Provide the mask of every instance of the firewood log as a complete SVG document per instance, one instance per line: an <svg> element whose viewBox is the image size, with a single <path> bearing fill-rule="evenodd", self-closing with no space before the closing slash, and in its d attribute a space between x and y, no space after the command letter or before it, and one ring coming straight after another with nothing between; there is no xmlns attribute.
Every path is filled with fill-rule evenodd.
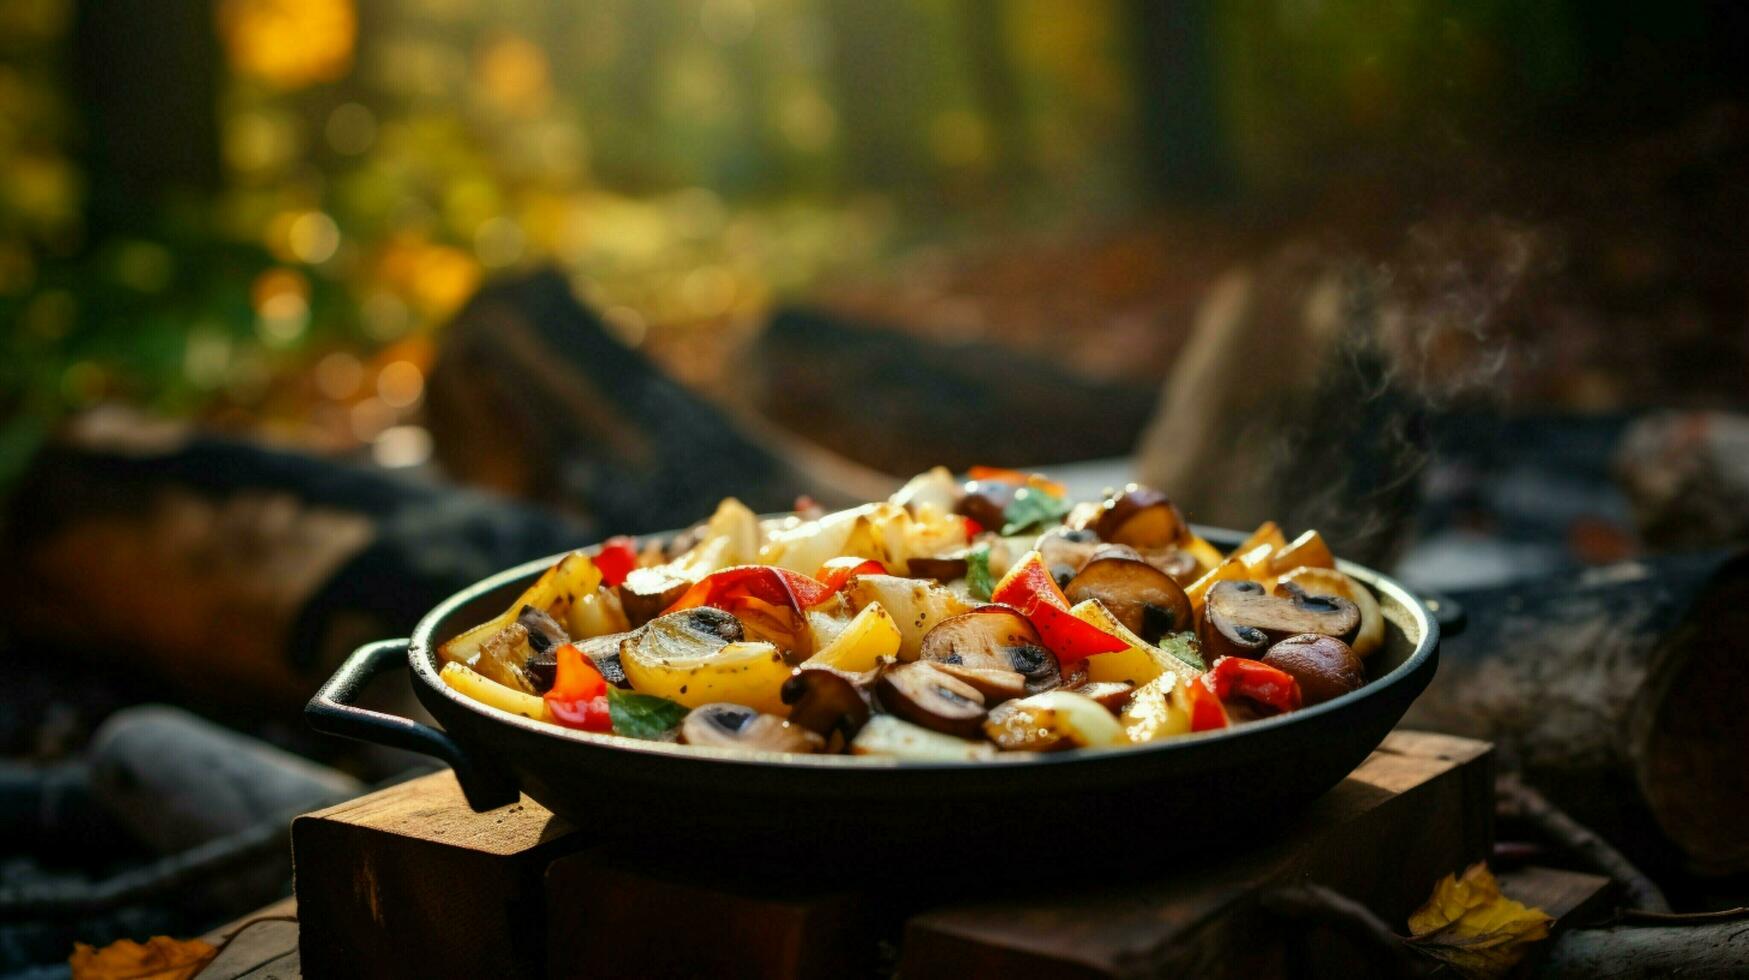
<svg viewBox="0 0 1749 980"><path fill-rule="evenodd" d="M896 479L874 472L693 393L607 332L598 316L578 303L564 277L545 272L483 289L447 329L427 386L427 419L439 463L460 480L592 518L611 533L638 533L686 526L709 514L723 496L735 496L758 511L788 510L801 495L832 507L883 497L899 484Z"/></svg>
<svg viewBox="0 0 1749 980"><path fill-rule="evenodd" d="M1714 552L1646 559L1593 569L1573 577L1539 580L1455 595L1468 614L1467 630L1443 644L1439 674L1406 716L1405 725L1493 740L1501 761L1586 826L1598 831L1649 871L1679 867L1702 874L1728 874L1749 869L1749 837L1743 834L1743 815L1749 812L1749 553Z"/></svg>
<svg viewBox="0 0 1749 980"><path fill-rule="evenodd" d="M1608 928L1572 930L1558 937L1534 975L1553 978L1585 977L1633 980L1678 976L1703 980L1733 980L1749 974L1749 922L1739 920L1664 926L1616 926Z"/></svg>
<svg viewBox="0 0 1749 980"><path fill-rule="evenodd" d="M1721 412L1669 412L1649 415L1632 423L1624 434L1614 460L1615 475L1630 500L1640 534L1649 544L1662 549L1695 548L1749 540L1749 417Z"/></svg>
<svg viewBox="0 0 1749 980"><path fill-rule="evenodd" d="M7 502L0 548L0 615L15 636L44 657L68 650L155 669L182 687L225 703L298 704L339 657L360 641L404 634L435 603L494 571L599 538L594 528L521 505L457 488L104 410L79 418L37 456Z"/></svg>
<svg viewBox="0 0 1749 980"><path fill-rule="evenodd" d="M1135 450L1138 479L1167 490L1186 512L1211 525L1251 528L1270 518L1295 531L1316 527L1341 555L1375 565L1386 565L1402 543L1416 500L1416 476L1426 458L1422 399L1398 382L1380 337L1366 279L1318 250L1296 246L1252 268L1233 271L1211 287L1186 346L1165 382L1155 414Z"/></svg>
<svg viewBox="0 0 1749 980"><path fill-rule="evenodd" d="M762 333L751 356L757 367L755 398L759 410L783 426L821 443L853 447L856 458L895 473L914 473L938 464L961 470L971 466L1048 464L1127 455L1147 420L1154 396L1148 385L1091 380L1055 364L989 342L940 343L897 328L866 324L812 308L780 311Z"/></svg>

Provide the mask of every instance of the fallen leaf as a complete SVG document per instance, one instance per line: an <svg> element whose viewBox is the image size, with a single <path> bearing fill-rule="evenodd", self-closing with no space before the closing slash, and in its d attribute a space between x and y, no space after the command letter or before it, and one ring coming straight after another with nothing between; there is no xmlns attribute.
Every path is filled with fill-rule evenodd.
<svg viewBox="0 0 1749 980"><path fill-rule="evenodd" d="M218 948L200 939L176 940L166 936L155 936L143 944L124 938L100 949L84 943L75 943L75 950L69 959L73 980L189 980L217 955Z"/></svg>
<svg viewBox="0 0 1749 980"><path fill-rule="evenodd" d="M1523 958L1531 944L1547 937L1553 919L1541 910L1527 906L1503 895L1494 876L1482 862L1466 868L1462 876L1447 875L1437 883L1428 901L1409 918L1412 946L1445 962L1468 977L1498 978Z"/></svg>

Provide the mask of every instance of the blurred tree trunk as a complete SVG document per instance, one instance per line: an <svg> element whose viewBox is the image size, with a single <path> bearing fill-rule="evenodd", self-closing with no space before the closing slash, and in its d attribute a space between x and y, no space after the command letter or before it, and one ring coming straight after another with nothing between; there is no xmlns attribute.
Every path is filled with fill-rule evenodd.
<svg viewBox="0 0 1749 980"><path fill-rule="evenodd" d="M1141 171L1157 196L1167 200L1204 201L1218 199L1231 190L1232 179L1229 155L1220 121L1218 77L1213 40L1215 4L1210 0L1126 0L1124 10L1129 29Z"/></svg>
<svg viewBox="0 0 1749 980"><path fill-rule="evenodd" d="M918 154L929 142L918 133L924 127L912 114L914 88L920 82L915 56L923 26L901 4L845 0L825 0L822 9L832 37L831 73L840 117L845 181L853 187L904 188L918 184L927 164Z"/></svg>
<svg viewBox="0 0 1749 980"><path fill-rule="evenodd" d="M962 0L960 19L963 41L968 51L973 89L980 111L993 131L997 153L996 169L1003 181L1010 186L1022 185L1031 174L1032 164L1027 138L1024 99L1019 79L1009 52L1008 6L1004 0Z"/></svg>
<svg viewBox="0 0 1749 980"><path fill-rule="evenodd" d="M148 221L152 205L180 192L216 191L220 178L217 97L219 58L211 0L81 0L76 4L72 34L72 85L84 117L85 165L89 182L88 231L93 240L110 231L135 231Z"/></svg>

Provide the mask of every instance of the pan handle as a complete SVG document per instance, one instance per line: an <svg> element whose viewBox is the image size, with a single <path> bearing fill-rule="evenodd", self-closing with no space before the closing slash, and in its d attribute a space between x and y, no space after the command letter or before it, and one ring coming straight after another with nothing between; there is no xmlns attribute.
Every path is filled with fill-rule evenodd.
<svg viewBox="0 0 1749 980"><path fill-rule="evenodd" d="M1450 638L1461 634L1467 626L1468 622L1467 612L1463 606L1448 595L1436 592L1422 592L1419 597L1439 625L1442 638Z"/></svg>
<svg viewBox="0 0 1749 980"><path fill-rule="evenodd" d="M408 718L356 706L358 696L372 679L386 670L407 662L410 640L396 639L367 643L353 652L307 704L304 714L311 727L320 732L398 748L437 757L450 765L470 806L479 813L518 801L519 793L515 783L495 767L477 758L444 732Z"/></svg>

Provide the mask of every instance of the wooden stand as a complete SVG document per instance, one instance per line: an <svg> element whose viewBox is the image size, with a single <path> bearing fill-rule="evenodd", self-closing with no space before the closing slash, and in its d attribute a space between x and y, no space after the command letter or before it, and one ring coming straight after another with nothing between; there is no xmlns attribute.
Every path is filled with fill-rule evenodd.
<svg viewBox="0 0 1749 980"><path fill-rule="evenodd" d="M879 939L899 940L898 970L907 978L1042 975L1112 976L1167 971L1193 975L1259 975L1292 960L1297 967L1352 965L1352 951L1319 936L1289 946L1290 929L1261 909L1257 896L1277 885L1316 882L1360 901L1398 929L1440 876L1486 857L1492 844L1492 762L1485 742L1399 731L1338 787L1296 818L1285 817L1278 837L1227 858L1205 855L1164 879L1107 887L1049 887L992 900L948 904L899 892L795 894L683 874L613 848L596 835L575 829L528 800L484 815L470 812L447 771L299 818L292 827L303 972L309 976L656 976L836 977L866 973L882 965ZM1543 894L1575 907L1602 888L1602 878L1575 877L1535 883ZM1105 830L1112 846L1140 846L1157 829L1135 820Z"/></svg>

